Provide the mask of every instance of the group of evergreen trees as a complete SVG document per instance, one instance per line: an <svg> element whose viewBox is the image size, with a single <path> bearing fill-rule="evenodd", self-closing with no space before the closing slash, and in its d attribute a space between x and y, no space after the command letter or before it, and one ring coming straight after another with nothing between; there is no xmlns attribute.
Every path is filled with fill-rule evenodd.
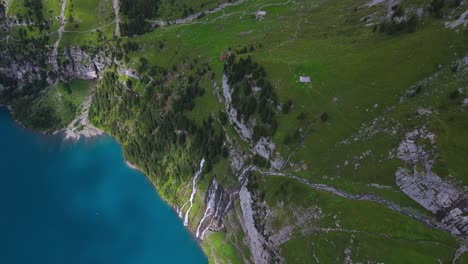
<svg viewBox="0 0 468 264"><path fill-rule="evenodd" d="M252 117L256 119L256 124L253 137L254 142L258 140L262 136L266 137L273 136L277 130L276 110L278 103L278 99L272 84L266 78L266 71L262 66L252 60L250 56L237 58L233 53L228 58L225 67L225 72L228 77L228 81L233 90L232 97L232 103L240 117L246 122ZM251 89L255 87L257 92Z"/></svg>
<svg viewBox="0 0 468 264"><path fill-rule="evenodd" d="M37 76L40 79L32 78L30 82L22 83L22 88L18 90L19 81L8 76L0 75L0 85L4 88L0 90L0 101L5 102L14 107L16 117L22 120L23 123L38 130L47 130L62 125L61 122L56 114L56 110L49 106L39 103L41 96L44 96L43 92L48 86L46 79L52 76L47 73L50 66L46 63L49 53L49 38L47 31L49 28L49 22L44 15L44 9L42 1L30 0L26 0L22 2L25 12L17 15L17 19L19 23L25 22L28 26L21 26L15 35L7 26L1 29L0 37L3 38L9 34L11 39L1 43L0 59L2 67L11 67L13 63L34 65L38 69L31 72L25 73L23 77L23 82L33 76ZM0 6L0 22L4 24L5 14L5 7L2 3ZM39 34L27 34L31 31L39 31Z"/></svg>
<svg viewBox="0 0 468 264"><path fill-rule="evenodd" d="M147 20L154 19L159 19L169 21L187 17L198 11L202 11L206 8L204 3L200 3L199 7L189 1L183 0L119 0L121 5L122 20L121 27L122 34L129 36L136 35L140 35L152 29L152 24ZM206 15L204 12L200 12L199 18L200 18ZM218 4L219 4L225 1L219 1Z"/></svg>
<svg viewBox="0 0 468 264"><path fill-rule="evenodd" d="M226 151L224 147L224 134L218 123L211 116L200 124L193 121L187 117L187 112L191 111L195 105L194 99L204 94L204 89L200 87L200 80L204 74L194 76L189 75L184 77L184 80L177 81L177 85L168 84L167 76L173 76L176 72L147 64L141 75L150 75L152 82L141 95L135 92L125 83L121 82L116 74L111 71L105 73L102 80L95 91L94 101L90 111L90 118L93 122L111 132L119 141L124 143L124 150L128 159L135 163L153 178L154 182L165 184L160 190L165 198L176 199L174 189L168 186L175 188L185 182L191 173L187 173L186 167L195 168L203 156L206 160L206 171L210 169ZM169 167L172 173L167 172ZM201 72L209 73L203 70Z"/></svg>
<svg viewBox="0 0 468 264"><path fill-rule="evenodd" d="M154 17L158 10L159 4L159 0L120 0L121 11L125 19L121 26L122 34L129 36L142 34L146 32L150 29L150 24L146 20Z"/></svg>
<svg viewBox="0 0 468 264"><path fill-rule="evenodd" d="M374 26L374 31L383 32L392 35L398 33L405 32L412 33L416 30L419 20L418 15L414 13L406 15L405 19L405 10L401 4L398 4L392 7L393 14L390 20L384 20L379 24ZM434 17L438 19L442 19L444 15L444 8L455 8L461 5L462 0L431 0L427 7L427 11ZM400 22L397 18L403 19Z"/></svg>
<svg viewBox="0 0 468 264"><path fill-rule="evenodd" d="M462 0L431 0L429 4L428 10L432 16L433 16L438 19L439 19L443 18L444 14L444 8L455 8L460 6L462 2Z"/></svg>

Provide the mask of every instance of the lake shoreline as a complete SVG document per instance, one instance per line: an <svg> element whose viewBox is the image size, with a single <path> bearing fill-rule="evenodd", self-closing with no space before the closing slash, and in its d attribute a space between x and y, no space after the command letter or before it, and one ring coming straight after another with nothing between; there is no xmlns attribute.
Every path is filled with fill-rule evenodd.
<svg viewBox="0 0 468 264"><path fill-rule="evenodd" d="M22 129L29 132L38 134L42 136L51 137L60 137L62 142L68 142L74 144L82 140L88 141L92 139L97 139L103 137L109 137L118 144L119 147L122 152L123 158L125 165L133 170L137 171L143 175L146 181L150 184L152 188L155 192L158 197L172 210L174 214L178 216L178 211L176 207L172 205L165 199L159 194L157 186L154 183L144 171L140 168L129 161L126 157L123 150L123 145L116 139L104 130L99 130L103 132L101 134L88 136L84 135L81 135L77 138L66 138L66 132L67 128L63 128L55 131L51 133L30 128L24 125L21 121L16 118L13 110L11 106L3 105L0 104L0 111L6 112L11 119ZM201 240L196 237L195 233L186 226L183 228L188 231L192 238L206 257L206 254L203 249L201 245ZM181 219L180 217L177 218Z"/></svg>

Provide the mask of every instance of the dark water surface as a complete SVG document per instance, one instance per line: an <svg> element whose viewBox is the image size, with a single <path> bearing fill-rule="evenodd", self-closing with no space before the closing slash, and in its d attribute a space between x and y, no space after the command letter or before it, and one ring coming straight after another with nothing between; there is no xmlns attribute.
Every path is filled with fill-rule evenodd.
<svg viewBox="0 0 468 264"><path fill-rule="evenodd" d="M64 142L61 136L44 136L22 128L13 121L7 112L0 108L0 263L31 263L60 264L123 263L127 264L154 263L207 263L206 257L173 210L162 201L144 175L126 166L120 146L110 137L104 136L91 140L82 140L76 143Z"/></svg>

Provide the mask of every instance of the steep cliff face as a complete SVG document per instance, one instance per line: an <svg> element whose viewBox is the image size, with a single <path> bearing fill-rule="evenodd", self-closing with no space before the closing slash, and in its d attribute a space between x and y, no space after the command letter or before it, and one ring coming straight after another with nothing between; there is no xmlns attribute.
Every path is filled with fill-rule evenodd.
<svg viewBox="0 0 468 264"><path fill-rule="evenodd" d="M23 82L31 82L35 80L41 79L40 72L42 69L32 62L27 60L17 61L19 60L13 59L7 55L0 55L0 61L5 62L0 68L0 74L6 77L22 81Z"/></svg>
<svg viewBox="0 0 468 264"><path fill-rule="evenodd" d="M102 72L113 63L113 58L109 51L101 51L94 55L90 55L79 47L75 46L66 48L55 60L49 52L47 56L46 68L35 60L27 57L17 57L9 52L4 52L0 53L0 74L6 77L15 79L25 83L29 83L35 80L43 80L45 75L48 83L52 84L59 80L70 80L74 79L91 80L99 79ZM57 65L57 70L54 70L55 67L47 67ZM61 62L60 65L57 61Z"/></svg>
<svg viewBox="0 0 468 264"><path fill-rule="evenodd" d="M64 54L67 60L64 62L60 71L66 79L71 79L75 78L79 79L90 80L99 79L103 71L109 66L113 63L112 55L109 50L100 51L94 55L90 55L79 47L75 46L76 47L70 47L65 49Z"/></svg>
<svg viewBox="0 0 468 264"><path fill-rule="evenodd" d="M250 144L249 153L243 153L235 139L226 138L230 146L229 157L232 173L236 175L239 186L236 195L240 205L237 218L245 236L242 242L248 247L252 255L252 260L256 263L281 263L285 261L281 251L283 245L295 237L296 231L305 236L318 232L331 232L344 229L337 219L334 227L321 229L318 223L326 217L319 206L315 205L308 207L289 205L285 207L282 201L277 206L269 207L264 200L257 185L257 173L279 175L302 180L298 177L282 172L288 162L275 157L280 157L270 139L262 136L257 142L253 141L253 128L256 124L255 119L243 120L233 103L233 90L229 84L228 77L224 75L222 81L222 96L218 85L214 84L214 94L218 95L218 100L224 104L228 119L242 140ZM404 162L405 167L399 167L395 175L396 185L407 195L435 215L434 219L422 217L418 214L408 213L409 216L433 227L448 231L462 239L466 238L468 227L466 187L460 186L459 182L443 179L435 173L433 168L438 155L436 136L425 127L405 133L402 140L392 153L399 159ZM309 184L318 189L329 191L352 200L368 200L384 204L393 210L403 213L407 210L377 196L367 195L354 195L342 192L326 185L316 184ZM265 173L252 163L249 155L259 155L270 161L270 171ZM207 193L207 197L213 197L204 202L208 207L207 212L216 210L214 199L218 185L215 179ZM419 108L416 112L419 117L424 119L434 113L430 110ZM284 210L291 211L292 217L282 220L278 220ZM457 68L461 73L465 68L464 59L456 62ZM298 148L302 147L306 134L304 132ZM351 260L351 250L348 247L345 254ZM286 221L278 229L277 221ZM373 127L366 132L377 133ZM294 155L295 149L290 156ZM373 125L377 126L375 120Z"/></svg>
<svg viewBox="0 0 468 264"><path fill-rule="evenodd" d="M52 22L44 18L25 18L22 14L6 16L4 8L1 12L0 49L0 103L10 106L16 117L26 125L47 133L51 133L68 126L70 131L74 130L72 139L76 137L78 131L89 125L84 114L91 103L91 98L85 100L85 91L89 85L82 83L73 90L75 80L98 80L105 69L114 63L112 48L107 45L102 45L98 48L93 49L86 46L75 45L64 47L57 45L52 47L50 43L55 34L47 31L48 27ZM23 3L14 3L16 8ZM98 129L90 134L98 134ZM74 124L68 123L75 119ZM56 43L60 43L58 38Z"/></svg>
<svg viewBox="0 0 468 264"><path fill-rule="evenodd" d="M406 133L404 140L399 144L397 157L408 165L411 169L399 168L396 174L396 182L400 189L414 200L436 215L439 221L450 229L453 234L464 236L468 235L468 216L464 216L468 203L468 197L466 188L459 187L457 183L441 179L433 170L437 150L433 147L426 150L423 146L425 141L431 146L435 146L436 142L436 138L434 134L426 130L428 129L424 127L410 132Z"/></svg>
<svg viewBox="0 0 468 264"><path fill-rule="evenodd" d="M243 255L243 260L247 263L264 263L281 262L281 258L278 252L278 248L269 240L268 231L265 227L268 221L267 216L268 207L259 198L259 191L254 186L256 166L253 165L248 155L241 150L235 140L228 137L227 141L229 145L229 158L230 168L237 181L235 189L226 190L213 178L207 191L205 201L207 207L203 217L197 229L196 235L202 240L206 231L221 231L225 226L225 221L239 224L245 236L242 241L237 241L236 247L239 248L246 244L252 256L251 259L247 259ZM237 211L237 214L227 214L231 210ZM206 225L208 218L213 219ZM234 208L237 203L237 208Z"/></svg>
<svg viewBox="0 0 468 264"><path fill-rule="evenodd" d="M68 81L74 79L92 80L99 79L102 72L115 61L110 48L103 46L97 51L86 51L77 45L61 48L57 47L57 50L47 45L48 36L42 36L36 39L15 39L11 33L14 29L16 19L4 16L4 12L2 12L3 16L1 23L3 28L3 32L0 37L3 37L0 44L2 48L0 51L0 74L5 78L10 78L15 79L23 83L30 83L36 80L46 80L50 85L60 80Z"/></svg>
<svg viewBox="0 0 468 264"><path fill-rule="evenodd" d="M410 257L420 251L436 260L447 262L457 250L457 259L465 249L456 250L458 239L465 239L468 232L466 172L458 148L465 149L468 61L465 42L466 1L448 1L461 6L446 10L450 21L441 21L433 7L418 1L375 0L371 1L240 1L171 22L155 21L150 23L164 27L141 37L119 38L119 7L120 1L113 1L116 29L106 29L117 37L84 46L74 44L65 47L58 39L52 48L49 41L28 40L21 44L5 35L1 35L0 74L19 88L4 94L27 98L20 106L26 109L33 105L30 99L44 94L73 79L96 80L90 96L86 97L81 112L69 125L68 138L77 138L81 130L94 124L112 135L123 144L126 158L145 172L163 197L176 208L184 223L198 239L211 243L209 247L234 245L233 253L245 263L300 262L310 263L403 262L392 254L377 252L384 246ZM61 32L65 32L66 17L63 10L59 17ZM311 83L299 82L301 75L310 75ZM218 235L226 236L222 243L209 240ZM98 135L102 130L88 129L87 135ZM43 115L49 115L53 106L47 105ZM93 29L87 36L94 40L97 30ZM51 94L53 99L62 97L65 93ZM433 254L440 246L443 257ZM39 92L32 89L42 80ZM254 17L258 9L266 10ZM20 93L30 88L32 93ZM452 140L457 135L461 143ZM5 32L11 31L7 22Z"/></svg>
<svg viewBox="0 0 468 264"><path fill-rule="evenodd" d="M197 228L196 233L196 237L203 239L207 230L218 232L224 228L224 217L225 215L232 205L234 198L232 193L230 194L224 190L222 186L217 182L216 178L213 178L211 181L205 196L205 201L206 208L203 216Z"/></svg>

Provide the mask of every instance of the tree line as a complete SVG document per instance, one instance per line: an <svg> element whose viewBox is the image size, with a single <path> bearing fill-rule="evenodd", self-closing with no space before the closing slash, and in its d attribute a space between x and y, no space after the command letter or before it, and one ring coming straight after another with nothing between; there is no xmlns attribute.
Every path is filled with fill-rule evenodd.
<svg viewBox="0 0 468 264"><path fill-rule="evenodd" d="M224 146L224 134L216 120L210 117L200 123L196 123L187 117L187 112L191 111L195 105L194 99L204 94L204 90L200 85L200 79L205 75L188 75L175 84L171 84L167 77L176 75L174 70L148 65L142 68L141 75L149 75L153 81L146 88L142 94L135 92L129 83L120 81L113 69L106 72L94 92L94 98L90 113L90 118L94 124L105 129L122 142L127 159L145 171L160 188L161 194L166 198L174 201L178 199L176 190L189 178L203 156L206 160L205 170L209 171L213 165L226 153Z"/></svg>
<svg viewBox="0 0 468 264"><path fill-rule="evenodd" d="M262 137L270 137L274 135L277 129L278 124L276 118L276 109L278 106L278 99L273 86L267 78L266 70L256 62L254 62L250 56L237 58L235 54L230 54L226 61L224 70L228 78L228 82L232 89L232 103L237 112L238 116L242 118L245 123L251 118L255 118L256 122L254 129L253 141L255 142Z"/></svg>

